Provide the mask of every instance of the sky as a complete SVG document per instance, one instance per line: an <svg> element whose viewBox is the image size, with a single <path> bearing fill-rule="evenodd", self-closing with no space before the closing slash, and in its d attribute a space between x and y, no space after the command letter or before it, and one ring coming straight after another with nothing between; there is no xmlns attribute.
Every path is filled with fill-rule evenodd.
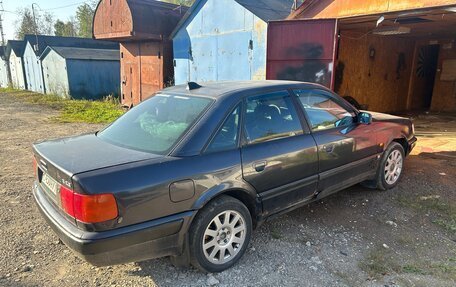
<svg viewBox="0 0 456 287"><path fill-rule="evenodd" d="M37 3L38 7L35 4L35 8L53 13L54 19L68 20L72 15L74 17L77 6L85 2L84 0L0 0L0 2L3 2L3 7L5 11L2 15L5 36L5 40L14 39L16 27L15 26L15 22L18 16L17 14L10 12L17 12L17 9L23 7L31 7L33 3Z"/></svg>

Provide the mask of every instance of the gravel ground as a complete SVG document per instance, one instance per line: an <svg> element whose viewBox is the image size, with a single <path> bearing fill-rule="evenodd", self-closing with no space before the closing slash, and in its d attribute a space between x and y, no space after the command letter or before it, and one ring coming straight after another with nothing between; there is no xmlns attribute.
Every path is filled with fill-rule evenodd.
<svg viewBox="0 0 456 287"><path fill-rule="evenodd" d="M34 141L96 131L100 125L54 123L50 118L55 115L55 111L39 106L22 103L8 94L0 94L0 286L242 286L455 286L456 234L434 223L442 217L438 209L424 210L415 207L417 201L432 198L451 203L455 202L456 180L456 161L449 156L433 157L432 153L412 154L406 161L405 174L400 184L393 190L381 192L357 186L350 188L324 200L296 210L266 223L256 230L247 252L236 266L220 274L204 274L192 268L180 269L173 267L167 258L102 268L96 268L79 259L61 243L41 217L33 201L31 187L33 180L31 146ZM455 150L447 152L456 154Z"/></svg>

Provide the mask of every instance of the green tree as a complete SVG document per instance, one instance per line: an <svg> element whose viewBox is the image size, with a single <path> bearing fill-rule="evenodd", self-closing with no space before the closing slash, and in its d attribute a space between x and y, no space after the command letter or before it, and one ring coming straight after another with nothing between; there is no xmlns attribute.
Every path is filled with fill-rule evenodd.
<svg viewBox="0 0 456 287"><path fill-rule="evenodd" d="M53 31L53 15L48 12L41 13L35 9L35 20L31 8L25 7L18 10L19 17L16 21L16 38L21 39L27 34L34 34L36 33L42 35L52 35Z"/></svg>
<svg viewBox="0 0 456 287"><path fill-rule="evenodd" d="M62 36L73 37L77 36L77 32L76 25L74 18L70 18L70 20L66 22L60 21L62 20L57 20L54 25L54 34L57 36Z"/></svg>
<svg viewBox="0 0 456 287"><path fill-rule="evenodd" d="M85 3L77 7L76 16L76 18L78 26L78 36L83 37L89 38L92 37L92 32L93 18L95 10L92 5Z"/></svg>
<svg viewBox="0 0 456 287"><path fill-rule="evenodd" d="M23 39L26 34L35 34L35 32L39 32L35 23L31 9L27 8L23 8L18 10L19 18L16 22L16 38L19 39Z"/></svg>
<svg viewBox="0 0 456 287"><path fill-rule="evenodd" d="M54 25L54 34L57 36L65 36L65 25L66 23L58 19Z"/></svg>

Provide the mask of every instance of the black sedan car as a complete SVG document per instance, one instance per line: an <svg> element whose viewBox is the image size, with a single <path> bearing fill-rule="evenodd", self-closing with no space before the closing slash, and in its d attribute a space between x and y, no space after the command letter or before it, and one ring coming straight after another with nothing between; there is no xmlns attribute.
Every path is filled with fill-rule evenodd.
<svg viewBox="0 0 456 287"><path fill-rule="evenodd" d="M33 187L34 197L41 213L63 242L90 263L100 266L143 260L170 255L174 263L182 265L190 263L204 271L217 272L224 270L236 263L246 250L253 229L269 218L322 198L360 182L382 190L393 188L400 181L405 156L412 150L416 141L413 124L409 119L384 114L359 111L344 100L322 86L307 83L279 81L250 81L246 82L224 82L203 84L191 83L166 89L132 109L113 123L97 133L42 142L33 145L36 180Z"/></svg>

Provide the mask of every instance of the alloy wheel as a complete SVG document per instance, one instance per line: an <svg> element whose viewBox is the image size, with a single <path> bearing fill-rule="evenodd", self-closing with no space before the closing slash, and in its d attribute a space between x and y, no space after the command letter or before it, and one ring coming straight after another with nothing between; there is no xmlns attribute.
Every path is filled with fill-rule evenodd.
<svg viewBox="0 0 456 287"><path fill-rule="evenodd" d="M224 264L234 259L241 249L245 242L246 230L246 225L245 220L241 214L233 210L228 210L220 213L214 217L206 228L202 242L203 246L203 251L206 259L215 264Z"/></svg>

